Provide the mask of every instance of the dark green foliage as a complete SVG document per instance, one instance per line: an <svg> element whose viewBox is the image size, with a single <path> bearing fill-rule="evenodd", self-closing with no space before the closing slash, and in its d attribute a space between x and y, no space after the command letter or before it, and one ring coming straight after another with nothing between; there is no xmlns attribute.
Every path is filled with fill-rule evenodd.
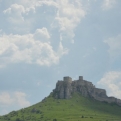
<svg viewBox="0 0 121 121"><path fill-rule="evenodd" d="M16 120L17 121L21 121L18 117Z"/></svg>
<svg viewBox="0 0 121 121"><path fill-rule="evenodd" d="M53 119L53 121L57 121L57 119Z"/></svg>
<svg viewBox="0 0 121 121"><path fill-rule="evenodd" d="M73 97L70 99L54 99L51 95L46 98L41 102L27 108L22 109L18 111L13 111L8 114L9 115L0 116L0 121L121 121L121 107L115 104L109 104L105 102L100 102L93 99L83 97L79 94L75 93L77 94L73 94Z"/></svg>

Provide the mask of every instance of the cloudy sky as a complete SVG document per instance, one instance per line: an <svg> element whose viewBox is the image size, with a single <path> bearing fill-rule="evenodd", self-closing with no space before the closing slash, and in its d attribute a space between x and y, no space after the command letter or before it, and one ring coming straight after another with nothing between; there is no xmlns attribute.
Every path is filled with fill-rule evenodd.
<svg viewBox="0 0 121 121"><path fill-rule="evenodd" d="M13 110L17 110L39 102L51 92L55 87L57 80L62 80L64 76L70 76L74 79L78 79L78 76L84 76L84 79L93 82L97 87L106 89L109 96L114 96L121 99L121 6L121 0L0 0L0 115L5 114Z"/></svg>

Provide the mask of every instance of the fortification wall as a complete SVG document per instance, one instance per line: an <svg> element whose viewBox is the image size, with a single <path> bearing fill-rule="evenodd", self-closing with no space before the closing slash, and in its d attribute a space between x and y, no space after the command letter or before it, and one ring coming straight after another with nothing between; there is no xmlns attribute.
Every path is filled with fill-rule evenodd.
<svg viewBox="0 0 121 121"><path fill-rule="evenodd" d="M121 106L121 100L119 99L115 100L117 101L117 104Z"/></svg>
<svg viewBox="0 0 121 121"><path fill-rule="evenodd" d="M84 78L81 76L79 76L79 80L76 80L72 81L72 78L68 76L69 77L64 77L62 82L62 80L58 80L57 85L56 83L56 87L53 91L54 97L60 99L67 99L71 98L73 92L77 92L81 94L83 96L93 98L99 101L104 101L110 103L115 103L121 106L121 100L114 97L108 97L106 94L106 90L97 88L95 88L95 86L90 82L82 79Z"/></svg>
<svg viewBox="0 0 121 121"><path fill-rule="evenodd" d="M86 86L91 87L95 87L91 82L84 80L77 80L76 83L77 81L77 85Z"/></svg>

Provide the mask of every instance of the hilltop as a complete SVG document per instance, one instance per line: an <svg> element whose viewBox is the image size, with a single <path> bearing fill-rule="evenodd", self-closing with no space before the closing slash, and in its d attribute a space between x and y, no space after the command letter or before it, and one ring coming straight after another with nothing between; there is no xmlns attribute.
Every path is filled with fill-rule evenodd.
<svg viewBox="0 0 121 121"><path fill-rule="evenodd" d="M96 99L99 99L94 97L91 95L97 94L99 98L99 92L104 92L103 93L104 96L104 93L106 97L104 98L111 98L106 95L106 90L100 91L101 89L95 88L95 87L92 83L85 80L84 81L82 77L79 77L79 80L71 81L73 80L69 77L64 77L64 79L60 81L57 82L56 87L50 94L49 96L45 98L40 102L34 105L27 108L21 109L17 111L13 111L6 115L0 117L0 121L120 121L121 119L121 106L116 102L100 101ZM88 92L91 90L95 90L92 94ZM113 97L114 99L118 100L120 99L117 99ZM96 94L96 89L97 89L97 93ZM82 91L81 89L82 87Z"/></svg>
<svg viewBox="0 0 121 121"><path fill-rule="evenodd" d="M72 78L70 77L64 77L63 80L59 80L56 85L56 87L53 91L53 94L55 98L60 99L69 99L71 98L73 93L77 92L81 94L82 96L87 97L94 98L92 99L98 100L102 102L112 103L116 103L117 105L121 106L121 100L114 97L108 97L106 93L106 90L97 88L90 82L85 80L83 80L83 76L79 76L79 79L77 80L72 81Z"/></svg>

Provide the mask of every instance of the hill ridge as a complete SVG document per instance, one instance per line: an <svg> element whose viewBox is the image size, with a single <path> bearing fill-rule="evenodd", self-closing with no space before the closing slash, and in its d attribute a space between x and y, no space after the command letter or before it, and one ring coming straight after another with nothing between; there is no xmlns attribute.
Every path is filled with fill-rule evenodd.
<svg viewBox="0 0 121 121"><path fill-rule="evenodd" d="M89 93L85 92L89 88L88 86L95 88L95 87L92 83L82 79L84 78L81 76L80 75L79 80L76 80L72 81L71 77L64 77L64 80L58 81L56 85L56 88L51 92L49 96L45 98L40 102L29 107L21 109L17 111L13 111L6 115L2 116L0 116L0 121L120 121L121 119L121 107L115 103L111 103L103 102L100 101L95 99L96 98L91 97ZM82 91L81 88L83 89L83 93L80 91ZM58 97L58 96L62 96L63 97ZM106 95L106 91L104 91L105 93ZM83 86L82 84L83 81ZM81 86L80 84L81 82ZM85 84L86 82L86 86ZM71 90L71 94L70 92Z"/></svg>

